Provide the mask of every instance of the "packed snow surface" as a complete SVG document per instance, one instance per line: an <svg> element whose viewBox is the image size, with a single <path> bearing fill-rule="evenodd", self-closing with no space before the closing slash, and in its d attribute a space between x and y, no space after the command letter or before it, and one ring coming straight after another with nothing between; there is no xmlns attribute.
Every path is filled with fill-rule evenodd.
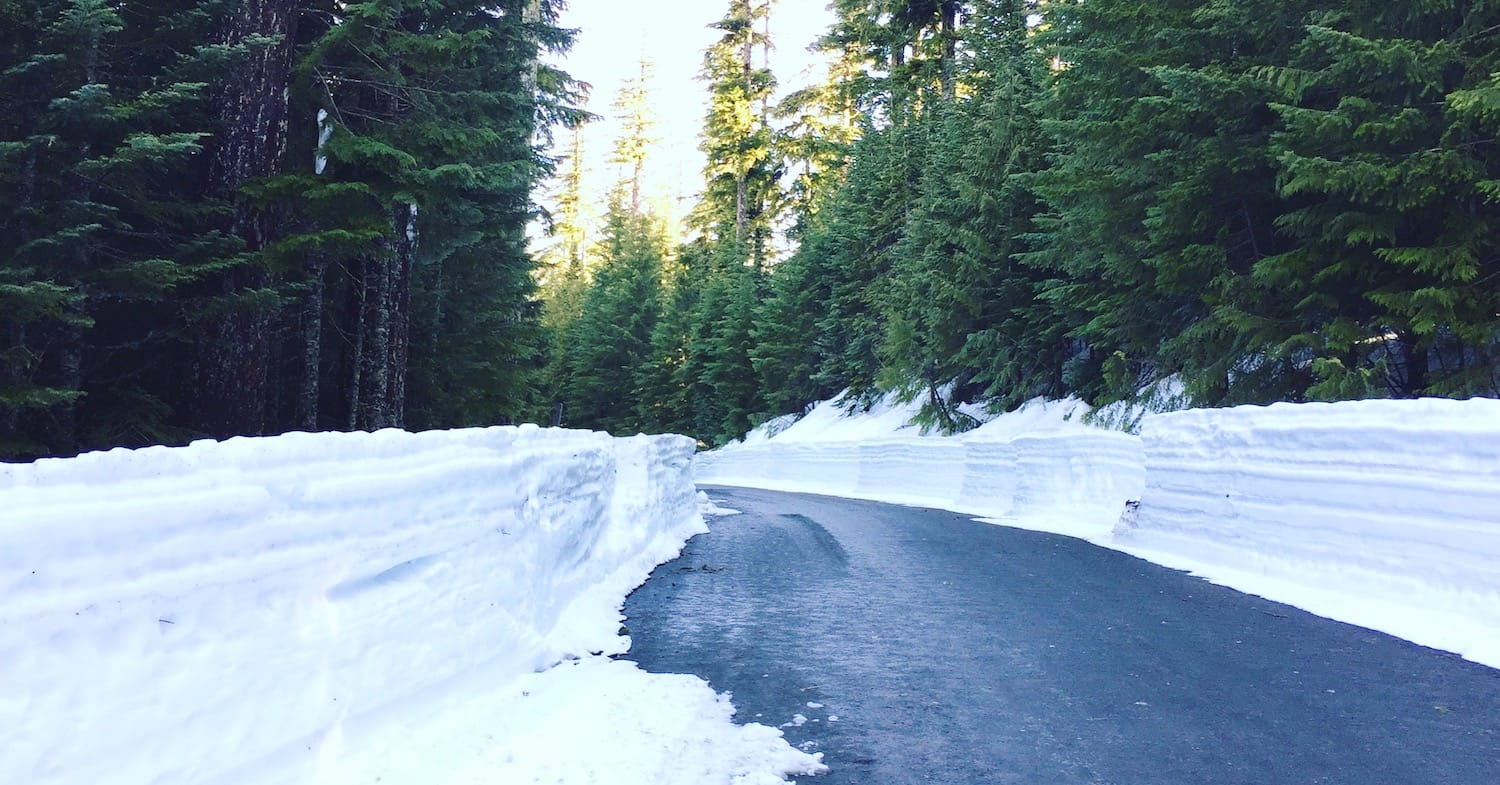
<svg viewBox="0 0 1500 785"><path fill-rule="evenodd" d="M1123 409L1091 413L1080 401L1035 401L957 437L922 436L907 424L917 409L886 399L868 417L827 402L797 422L782 421L724 449L698 454L695 469L699 482L828 494L942 508L983 516L993 522L1077 536L1329 617L1371 627L1500 668L1500 402L1492 399L1347 402L1144 414ZM1138 425L1142 436L1090 427L1085 421Z"/></svg>
<svg viewBox="0 0 1500 785"><path fill-rule="evenodd" d="M733 725L731 705L696 677L650 675L603 655L625 651L618 612L625 595L704 526L689 471L693 443L682 437L611 438L604 434L520 427L430 433L308 434L104 453L0 467L0 762L0 782L32 785L94 783L195 785L317 783L771 783L822 767L815 758L790 748L773 727Z"/></svg>

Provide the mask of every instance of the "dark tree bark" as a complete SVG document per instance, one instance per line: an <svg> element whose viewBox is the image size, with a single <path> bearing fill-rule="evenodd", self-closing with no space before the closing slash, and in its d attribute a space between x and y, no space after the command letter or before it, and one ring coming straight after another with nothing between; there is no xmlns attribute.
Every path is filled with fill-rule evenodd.
<svg viewBox="0 0 1500 785"><path fill-rule="evenodd" d="M357 368L351 427L362 430L404 426L405 391L410 339L410 278L415 245L415 215L409 205L396 205L391 216L391 233L388 237L388 253L363 260L357 347Z"/></svg>
<svg viewBox="0 0 1500 785"><path fill-rule="evenodd" d="M343 397L346 405L345 429L352 431L361 428L361 409L366 336L365 322L366 314L365 302L368 295L367 278L367 268L371 260L358 260L358 269L354 271L349 285L346 312L350 327L349 344L345 353L344 376L346 386Z"/></svg>
<svg viewBox="0 0 1500 785"><path fill-rule="evenodd" d="M326 262L316 253L305 266L308 286L299 303L297 346L300 351L299 373L292 415L294 427L307 431L316 431L319 426L323 315Z"/></svg>
<svg viewBox="0 0 1500 785"><path fill-rule="evenodd" d="M939 4L939 32L941 48L940 76L944 95L951 99L955 96L956 84L955 72L956 68L958 35L957 31L958 21L959 3L950 1Z"/></svg>
<svg viewBox="0 0 1500 785"><path fill-rule="evenodd" d="M299 4L296 0L244 0L227 24L221 41L237 46L256 36L268 39L271 43L255 46L218 95L219 130L210 149L206 195L233 203L233 214L225 230L243 240L246 251L253 255L272 241L272 219L249 204L237 192L247 180L277 173L286 142L287 91ZM237 266L214 283L208 295L228 298L231 307L200 322L188 409L189 424L194 429L216 437L263 434L269 429L268 414L273 396L270 381L273 359L272 312L262 304L236 303L233 298L270 287L274 283L268 271L252 261Z"/></svg>
<svg viewBox="0 0 1500 785"><path fill-rule="evenodd" d="M391 417L390 427L405 427L406 380L409 362L411 333L411 317L410 310L412 273L417 243L417 213L414 207L402 204L396 208L398 224L402 229L397 237L396 254L394 260L390 317L391 329L388 363L391 370L386 391Z"/></svg>

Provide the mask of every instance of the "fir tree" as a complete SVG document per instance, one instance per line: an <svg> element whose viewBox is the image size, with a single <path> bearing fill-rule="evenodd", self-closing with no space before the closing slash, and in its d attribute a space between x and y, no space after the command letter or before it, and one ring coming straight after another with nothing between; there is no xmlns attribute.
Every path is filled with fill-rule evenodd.
<svg viewBox="0 0 1500 785"><path fill-rule="evenodd" d="M1276 135L1280 190L1290 207L1278 224L1296 246L1261 263L1256 274L1289 298L1297 329L1266 340L1267 353L1309 364L1320 380L1308 393L1317 398L1496 393L1495 337L1500 331L1496 217L1493 185L1500 166L1494 143L1494 124L1477 108L1500 65L1493 38L1500 11L1486 4L1434 4L1392 5L1352 1L1315 16L1287 69L1269 72L1288 99L1275 107L1286 127Z"/></svg>

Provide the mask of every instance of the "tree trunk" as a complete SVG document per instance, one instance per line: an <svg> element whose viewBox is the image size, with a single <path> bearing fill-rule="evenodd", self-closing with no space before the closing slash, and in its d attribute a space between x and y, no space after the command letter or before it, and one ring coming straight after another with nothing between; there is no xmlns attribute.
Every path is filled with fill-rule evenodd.
<svg viewBox="0 0 1500 785"><path fill-rule="evenodd" d="M738 243L747 240L748 220L748 165L743 159L738 162L736 169L735 236ZM745 95L747 100L754 92L753 75L754 69L753 65L754 43L752 13L750 0L741 0L742 13L747 27L743 33L744 37L741 54Z"/></svg>
<svg viewBox="0 0 1500 785"><path fill-rule="evenodd" d="M253 37L265 37L273 43L253 48L216 98L220 127L208 160L207 195L234 204L227 231L243 240L246 251L253 255L269 243L272 231L270 217L258 211L237 195L245 181L277 173L286 141L287 92L298 7L297 0L244 0L227 24L221 42L234 47ZM199 328L188 417L192 428L215 437L261 434L267 431L273 342L271 316L265 305L233 301L244 294L268 288L273 283L269 272L252 261L228 271L216 283L209 294L227 299L229 307L207 319Z"/></svg>
<svg viewBox="0 0 1500 785"><path fill-rule="evenodd" d="M358 400L357 429L374 430L385 426L387 417L385 395L389 380L389 352L390 330L389 295L390 260L376 256L365 261L362 283L364 294L362 299L361 330L363 334L362 351L359 359L362 383Z"/></svg>
<svg viewBox="0 0 1500 785"><path fill-rule="evenodd" d="M1387 347L1393 350L1388 373L1390 390L1395 398L1415 398L1420 396L1427 387L1428 379L1429 350L1417 336L1404 332L1394 340L1386 342Z"/></svg>
<svg viewBox="0 0 1500 785"><path fill-rule="evenodd" d="M402 426L404 422L405 391L410 337L410 284L412 260L416 242L416 211L411 205L398 205L393 209L387 253L364 260L360 284L362 291L359 315L356 388L353 425L354 429L369 430Z"/></svg>
<svg viewBox="0 0 1500 785"><path fill-rule="evenodd" d="M398 220L405 217L402 233L398 234L388 303L390 327L389 353L387 361L390 368L386 393L388 401L389 427L403 427L405 423L406 381L409 361L411 330L410 307L412 273L418 237L417 230L417 208L413 205L400 205L396 208Z"/></svg>
<svg viewBox="0 0 1500 785"><path fill-rule="evenodd" d="M958 3L949 1L940 3L940 12L939 31L941 51L940 75L944 95L950 99L956 96L956 82L955 73L957 54L957 45Z"/></svg>
<svg viewBox="0 0 1500 785"><path fill-rule="evenodd" d="M307 431L318 430L322 352L322 319L324 300L324 277L326 262L317 254L307 264L308 288L301 299L299 314L300 352L300 374L293 415L295 427Z"/></svg>
<svg viewBox="0 0 1500 785"><path fill-rule="evenodd" d="M83 329L69 324L61 328L62 343L59 353L57 386L62 389L75 391L83 389ZM64 456L77 454L83 447L78 425L79 419L78 404L74 402L54 408L55 438L49 445L54 454ZM84 312L88 313L88 306L84 305Z"/></svg>
<svg viewBox="0 0 1500 785"><path fill-rule="evenodd" d="M346 412L345 429L352 431L360 428L360 416L364 382L363 375L366 331L364 327L365 309L365 300L368 294L365 284L366 274L365 269L371 261L361 260L358 274L349 286L348 306L345 311L352 326L351 334L345 362L347 385L345 390Z"/></svg>

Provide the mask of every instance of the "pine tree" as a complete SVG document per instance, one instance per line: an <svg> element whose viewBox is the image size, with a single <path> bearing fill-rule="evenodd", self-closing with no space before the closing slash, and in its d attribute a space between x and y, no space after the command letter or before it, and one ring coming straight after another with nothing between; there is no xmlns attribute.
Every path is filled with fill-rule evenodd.
<svg viewBox="0 0 1500 785"><path fill-rule="evenodd" d="M1095 402L1129 396L1140 383L1179 372L1198 400L1207 403L1271 400L1300 385L1295 367L1255 355L1245 334L1246 312L1263 313L1274 296L1250 276L1259 261L1281 250L1275 225L1280 209L1268 143L1276 121L1268 106L1274 95L1256 75L1279 60L1295 41L1307 4L1233 0L1210 3L1105 1L1048 3L1048 31L1042 41L1061 65L1046 100L1047 126L1057 142L1056 163L1037 179L1049 207L1033 237L1037 250L1028 259L1056 276L1041 295L1061 308L1076 350L1065 366L1065 383Z"/></svg>
<svg viewBox="0 0 1500 785"><path fill-rule="evenodd" d="M611 107L622 128L608 159L617 167L617 179L609 197L602 234L587 263L587 284L582 273L561 283L586 287L577 311L559 323L552 383L561 424L623 432L649 429L648 420L657 419L646 391L659 385L654 349L663 302L667 246L664 225L645 208L643 187L654 139L649 62L642 60L636 77L625 80Z"/></svg>
<svg viewBox="0 0 1500 785"><path fill-rule="evenodd" d="M820 336L819 325L826 322L831 280L825 274L824 263L835 251L825 222L830 209L823 209L809 215L799 225L799 247L790 257L775 267L769 283L770 293L757 309L752 329L750 358L768 413L774 415L799 412L811 402L830 399L845 387L842 381L834 382L826 375L819 375L831 348Z"/></svg>
<svg viewBox="0 0 1500 785"><path fill-rule="evenodd" d="M711 264L712 249L707 240L700 239L679 247L666 268L662 313L653 332L648 363L642 369L641 392L642 424L650 432L671 432L697 435L707 441L706 435L713 432L697 428L700 410L711 403L711 395L701 382L704 358L696 354L694 349L695 331L701 324L704 281L708 281Z"/></svg>
<svg viewBox="0 0 1500 785"><path fill-rule="evenodd" d="M762 298L765 274L743 263L748 251L741 244L730 241L717 243L709 253L707 272L702 283L691 325L689 352L694 361L686 367L692 375L693 433L711 444L719 444L743 435L766 413L752 359L754 320L757 304Z"/></svg>
<svg viewBox="0 0 1500 785"><path fill-rule="evenodd" d="M551 235L557 239L541 256L542 271L540 289L543 302L542 326L548 338L548 365L545 372L546 384L552 404L551 424L559 425L563 414L558 391L567 387L568 338L572 324L581 316L590 283L587 258L588 228L584 222L583 166L583 126L573 129L570 150L560 182L560 190L556 197L556 210L549 214Z"/></svg>

